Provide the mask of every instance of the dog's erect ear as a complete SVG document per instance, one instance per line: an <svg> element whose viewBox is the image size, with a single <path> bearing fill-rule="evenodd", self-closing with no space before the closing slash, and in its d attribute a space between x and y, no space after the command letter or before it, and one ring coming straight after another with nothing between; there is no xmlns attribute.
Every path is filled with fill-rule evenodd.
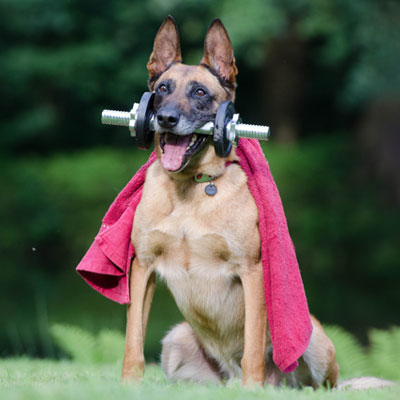
<svg viewBox="0 0 400 400"><path fill-rule="evenodd" d="M210 26L205 38L204 47L204 54L201 63L206 65L216 72L222 79L235 85L236 77L238 71L236 65L231 42L226 30L220 19L215 19Z"/></svg>
<svg viewBox="0 0 400 400"><path fill-rule="evenodd" d="M147 67L149 74L150 81L149 84L156 79L161 73L165 71L170 64L174 62L182 62L178 29L174 19L169 15L164 21L156 35L153 48Z"/></svg>

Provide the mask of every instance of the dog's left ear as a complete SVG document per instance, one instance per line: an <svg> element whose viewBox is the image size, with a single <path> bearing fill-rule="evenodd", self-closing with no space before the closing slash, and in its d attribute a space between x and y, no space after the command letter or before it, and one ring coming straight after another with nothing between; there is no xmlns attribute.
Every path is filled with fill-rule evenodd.
<svg viewBox="0 0 400 400"><path fill-rule="evenodd" d="M235 85L236 81L236 76L238 72L233 52L232 44L225 28L220 19L215 19L210 26L205 38L204 47L204 54L201 63L209 67L213 70L225 81Z"/></svg>
<svg viewBox="0 0 400 400"><path fill-rule="evenodd" d="M176 23L172 16L168 16L159 29L156 36L153 47L153 51L148 62L147 67L149 74L149 86L152 90L152 84L168 67L168 66L174 62L182 62L180 44L179 35Z"/></svg>

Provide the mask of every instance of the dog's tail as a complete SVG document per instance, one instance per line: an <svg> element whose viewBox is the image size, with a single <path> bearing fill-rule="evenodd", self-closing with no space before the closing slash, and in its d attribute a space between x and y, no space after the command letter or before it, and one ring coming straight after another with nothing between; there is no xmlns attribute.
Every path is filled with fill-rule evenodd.
<svg viewBox="0 0 400 400"><path fill-rule="evenodd" d="M357 390L378 389L388 387L396 385L395 382L379 378L367 376L368 377L363 377L353 378L342 381L338 383L336 389L339 390Z"/></svg>

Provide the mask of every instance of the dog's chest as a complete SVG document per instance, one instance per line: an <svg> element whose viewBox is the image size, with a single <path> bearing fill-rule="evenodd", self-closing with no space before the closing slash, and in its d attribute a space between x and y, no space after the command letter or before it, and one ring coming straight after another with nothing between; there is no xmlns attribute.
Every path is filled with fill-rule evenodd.
<svg viewBox="0 0 400 400"><path fill-rule="evenodd" d="M138 249L138 256L145 264L154 268L165 281L173 293L178 305L185 314L185 309L195 307L195 303L203 303L202 307L207 308L208 301L215 302L218 296L226 297L232 285L238 282L239 269L246 252L245 248L236 236L234 227L235 223L229 215L223 215L229 211L219 207L212 213L204 213L190 202L186 203L177 202L170 214L161 216L142 230L142 235ZM218 213L218 218L212 217L213 213Z"/></svg>
<svg viewBox="0 0 400 400"><path fill-rule="evenodd" d="M177 274L187 273L194 274L204 272L215 275L235 274L235 265L239 262L244 250L232 231L223 223L219 226L211 223L210 215L203 214L194 208L194 204L174 204L174 210L168 215L162 216L159 220L148 226L147 232L143 232L143 238L140 248L140 256L146 260L146 264L153 264L159 273L166 278L170 274L179 273ZM221 213L219 209L219 219L225 220ZM229 225L233 225L231 220Z"/></svg>
<svg viewBox="0 0 400 400"><path fill-rule="evenodd" d="M162 219L145 234L141 254L165 281L172 292L179 307L186 318L195 317L200 323L201 315L207 316L208 322L225 310L226 305L232 301L241 301L236 290L239 283L238 277L240 265L244 250L237 241L234 235L223 226L217 228L206 223L207 216L195 213L192 207L181 206L177 205L171 214ZM237 297L232 300L233 295Z"/></svg>

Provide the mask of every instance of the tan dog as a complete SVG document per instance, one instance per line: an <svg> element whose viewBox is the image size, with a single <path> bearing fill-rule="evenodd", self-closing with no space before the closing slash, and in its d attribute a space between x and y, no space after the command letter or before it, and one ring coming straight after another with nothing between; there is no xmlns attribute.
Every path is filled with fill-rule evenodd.
<svg viewBox="0 0 400 400"><path fill-rule="evenodd" d="M237 70L230 40L220 20L214 20L206 36L204 56L199 66L182 65L178 32L173 19L169 16L158 31L148 65L150 90L155 91L156 141L157 161L149 167L140 203L136 211L131 239L137 254L131 266L130 288L131 304L128 308L125 352L122 375L124 379L139 379L144 373L145 363L143 348L146 329L157 273L165 280L187 322L175 326L163 340L162 367L170 380L188 380L200 382L216 382L241 376L243 384L280 384L284 378L292 386L310 385L314 387L324 384L336 385L338 373L334 347L316 319L312 319L314 330L309 346L299 361L299 367L292 373L284 374L273 364L271 341L266 316L258 225L258 214L254 200L248 189L246 175L237 163L226 163L237 160L234 148L227 159L217 157L210 137L192 134L197 127L214 119L219 104L225 100L234 100ZM219 195L212 197L207 195L204 190L207 183L197 183L193 177L200 173L213 177Z"/></svg>

